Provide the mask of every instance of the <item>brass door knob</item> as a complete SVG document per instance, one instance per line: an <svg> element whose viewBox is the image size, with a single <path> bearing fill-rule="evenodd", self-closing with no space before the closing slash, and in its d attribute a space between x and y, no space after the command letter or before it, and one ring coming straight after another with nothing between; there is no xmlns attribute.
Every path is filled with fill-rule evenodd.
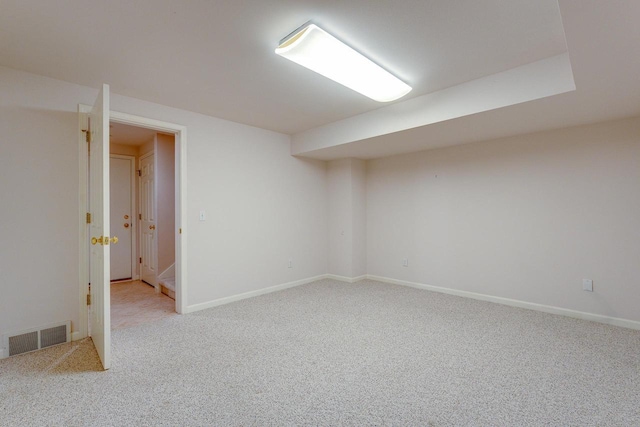
<svg viewBox="0 0 640 427"><path fill-rule="evenodd" d="M93 237L92 236L91 243L93 245L100 244L105 246L110 244L111 243L115 244L119 241L118 237L115 236L111 238L108 237L110 236L100 236L99 238Z"/></svg>
<svg viewBox="0 0 640 427"><path fill-rule="evenodd" d="M127 228L131 225L129 223L125 223L124 226L126 228Z"/></svg>
<svg viewBox="0 0 640 427"><path fill-rule="evenodd" d="M149 228L151 230L155 230L156 226L155 228L155 225L150 225Z"/></svg>
<svg viewBox="0 0 640 427"><path fill-rule="evenodd" d="M102 244L106 246L110 244L111 243L115 244L118 243L119 239L115 236L111 238L108 237L110 236L105 236Z"/></svg>

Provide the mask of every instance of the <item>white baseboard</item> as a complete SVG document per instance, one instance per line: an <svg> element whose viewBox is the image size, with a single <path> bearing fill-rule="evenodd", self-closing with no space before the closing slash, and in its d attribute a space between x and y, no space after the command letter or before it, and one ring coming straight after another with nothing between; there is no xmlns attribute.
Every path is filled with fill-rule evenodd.
<svg viewBox="0 0 640 427"><path fill-rule="evenodd" d="M523 301L459 290L434 286L418 283L372 275L367 275L367 279L373 280L386 283L411 287L436 292L469 298L522 308L554 314L585 320L633 329L640 330L640 322L621 318L612 317L557 307Z"/></svg>
<svg viewBox="0 0 640 427"><path fill-rule="evenodd" d="M0 359L4 359L5 358L9 356L7 354L6 356L5 350L4 348L0 348Z"/></svg>
<svg viewBox="0 0 640 427"><path fill-rule="evenodd" d="M363 275L351 278L349 277L331 274L327 274L326 277L327 279L331 279L348 283L354 283L363 280L367 279L367 275Z"/></svg>
<svg viewBox="0 0 640 427"><path fill-rule="evenodd" d="M190 313L218 306L241 300L258 296L302 285L327 278L327 275L320 275L282 284L244 293L222 298L202 303L187 306L185 313Z"/></svg>

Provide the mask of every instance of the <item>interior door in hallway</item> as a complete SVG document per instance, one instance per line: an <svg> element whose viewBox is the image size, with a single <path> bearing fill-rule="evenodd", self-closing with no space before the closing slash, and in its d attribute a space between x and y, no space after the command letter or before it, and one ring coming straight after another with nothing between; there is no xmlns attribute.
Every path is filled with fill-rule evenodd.
<svg viewBox="0 0 640 427"><path fill-rule="evenodd" d="M111 281L129 279L133 277L132 259L133 241L132 227L133 223L132 194L132 173L134 161L133 157L110 155L110 216L111 232L119 237L119 243L111 247Z"/></svg>
<svg viewBox="0 0 640 427"><path fill-rule="evenodd" d="M141 279L159 289L157 281L157 251L156 228L155 176L154 161L154 154L153 153L141 157L140 162L140 205L141 253Z"/></svg>

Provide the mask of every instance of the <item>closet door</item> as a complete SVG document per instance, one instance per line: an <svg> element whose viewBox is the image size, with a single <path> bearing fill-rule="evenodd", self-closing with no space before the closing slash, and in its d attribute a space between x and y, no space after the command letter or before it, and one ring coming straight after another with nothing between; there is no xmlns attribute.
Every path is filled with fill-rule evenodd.
<svg viewBox="0 0 640 427"><path fill-rule="evenodd" d="M133 225L132 212L132 172L134 168L134 158L124 156L110 155L110 218L111 232L119 237L119 243L111 247L111 281L127 279L132 278Z"/></svg>
<svg viewBox="0 0 640 427"><path fill-rule="evenodd" d="M156 291L160 291L157 280L157 254L156 221L155 180L155 155L152 153L141 157L140 162L140 203L141 255L141 279L146 282L156 287Z"/></svg>

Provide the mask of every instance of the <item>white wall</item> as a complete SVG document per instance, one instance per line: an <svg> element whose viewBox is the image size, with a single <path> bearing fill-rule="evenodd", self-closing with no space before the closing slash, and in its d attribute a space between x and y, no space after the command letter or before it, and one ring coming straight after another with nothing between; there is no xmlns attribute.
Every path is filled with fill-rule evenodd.
<svg viewBox="0 0 640 427"><path fill-rule="evenodd" d="M188 129L187 162L188 295L186 302L190 305L327 273L326 166L324 162L299 159L290 156L289 136L114 94L111 99L113 110L185 125ZM78 238L78 166L77 103L93 104L98 88L89 88L0 67L0 234L3 243L0 247L0 334L71 318L75 331L79 317ZM207 210L207 222L198 222L198 211ZM293 268L287 269L287 258L293 258Z"/></svg>
<svg viewBox="0 0 640 427"><path fill-rule="evenodd" d="M88 100L82 88L35 77L0 67L0 242L0 334L35 327L57 321L72 320L77 321L79 304L78 231L78 193L79 189L77 115L74 111L78 102ZM90 91L94 96L98 91Z"/></svg>
<svg viewBox="0 0 640 427"><path fill-rule="evenodd" d="M155 136L148 141L137 147L138 151L138 158L146 154L153 152L155 148Z"/></svg>
<svg viewBox="0 0 640 427"><path fill-rule="evenodd" d="M482 143L440 149L370 161L367 166L367 262L369 274L454 289L509 298L631 320L640 320L640 146L640 118L527 135ZM582 278L594 279L594 293L582 291ZM402 267L402 260L409 257L409 267Z"/></svg>
<svg viewBox="0 0 640 427"><path fill-rule="evenodd" d="M329 265L328 270L329 274L352 278L366 274L366 162L359 159L341 159L328 162L327 175L327 190L329 229Z"/></svg>
<svg viewBox="0 0 640 427"><path fill-rule="evenodd" d="M367 274L366 255L366 235L367 231L366 226L366 161L358 159L351 159L351 190L352 198L351 202L352 222L352 268L351 277L358 277Z"/></svg>
<svg viewBox="0 0 640 427"><path fill-rule="evenodd" d="M137 168L137 164L138 152L139 150L137 146L126 145L120 144L115 144L111 143L109 149L110 147L110 154L114 154L134 156L136 159L136 163L135 167Z"/></svg>
<svg viewBox="0 0 640 427"><path fill-rule="evenodd" d="M353 226L351 172L351 159L341 159L329 162L327 167L328 233L328 273L345 277L351 277L352 271Z"/></svg>
<svg viewBox="0 0 640 427"><path fill-rule="evenodd" d="M360 275L366 246L366 273L640 321L637 303L640 299L640 118L429 151L366 162L351 159L329 163L291 157L289 136L130 98L112 95L112 110L181 124L188 127L187 170L188 306L327 273L354 277ZM71 318L73 331L78 329L79 297L77 103L93 104L97 90L0 67L0 295L0 335ZM581 278L593 278L595 293L581 291ZM198 221L199 210L207 211L207 221ZM409 267L400 266L404 257L409 257ZM293 268L287 268L287 259L293 259Z"/></svg>

